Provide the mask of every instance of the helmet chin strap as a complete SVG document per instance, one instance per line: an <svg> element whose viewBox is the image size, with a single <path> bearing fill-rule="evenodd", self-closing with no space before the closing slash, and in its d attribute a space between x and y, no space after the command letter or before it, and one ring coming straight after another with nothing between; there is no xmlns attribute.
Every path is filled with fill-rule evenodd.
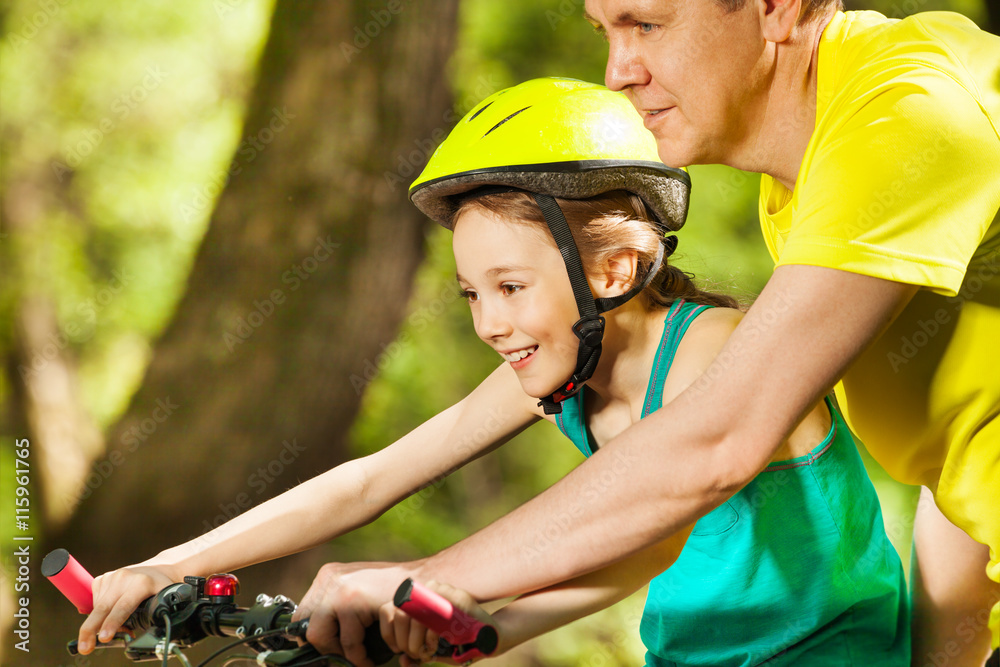
<svg viewBox="0 0 1000 667"><path fill-rule="evenodd" d="M533 193L534 198L541 210L565 263L581 318L573 325L573 331L580 341L576 368L571 378L548 396L541 399L538 405L543 407L545 414L556 414L562 411L562 401L578 392L594 372L600 358L606 321L600 314L618 307L633 297L648 285L658 272L664 259L664 243L659 245L654 263L644 280L624 293L615 297L595 299L589 287L577 247L564 215L553 197L548 195ZM675 246L677 237L670 237L670 242Z"/></svg>

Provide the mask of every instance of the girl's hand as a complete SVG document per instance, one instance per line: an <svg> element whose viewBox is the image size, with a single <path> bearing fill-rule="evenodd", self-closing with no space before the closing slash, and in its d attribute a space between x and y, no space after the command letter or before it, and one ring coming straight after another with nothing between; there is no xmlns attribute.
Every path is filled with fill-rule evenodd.
<svg viewBox="0 0 1000 667"><path fill-rule="evenodd" d="M78 649L81 654L88 654L95 648L97 639L109 642L141 602L171 584L182 580L173 570L172 566L162 565L140 565L131 566L101 575L95 578L92 586L94 605L93 610L81 626L78 637Z"/></svg>
<svg viewBox="0 0 1000 667"><path fill-rule="evenodd" d="M383 605L379 610L379 618L382 637L395 653L404 653L400 660L401 667L412 667L430 661L452 664L460 664L450 659L434 655L438 646L439 635L426 627L389 602ZM444 597L456 607L464 611L483 623L496 627L496 621L465 591L433 580L426 582L425 586Z"/></svg>

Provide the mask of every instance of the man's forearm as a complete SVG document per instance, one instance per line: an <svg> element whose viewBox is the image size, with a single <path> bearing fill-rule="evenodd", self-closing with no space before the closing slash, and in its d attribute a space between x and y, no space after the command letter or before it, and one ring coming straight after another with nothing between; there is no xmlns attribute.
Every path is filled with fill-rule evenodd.
<svg viewBox="0 0 1000 667"><path fill-rule="evenodd" d="M525 593L594 571L662 540L706 514L754 478L811 407L834 385L855 358L883 331L916 291L911 286L820 267L789 266L778 268L762 294L703 376L671 403L626 430L552 488L480 532L424 562L419 575L443 580L469 591L482 601Z"/></svg>
<svg viewBox="0 0 1000 667"><path fill-rule="evenodd" d="M470 591L476 599L487 600L521 594L562 582L613 564L683 529L729 497L737 489L722 483L724 449L718 431L683 427L697 420L683 419L685 401L675 401L631 428L605 446L555 486L483 530L423 562L420 577L442 580ZM670 440L684 447L665 444L651 453L649 442L665 439L659 435L664 424L677 425ZM769 457L760 457L765 466Z"/></svg>

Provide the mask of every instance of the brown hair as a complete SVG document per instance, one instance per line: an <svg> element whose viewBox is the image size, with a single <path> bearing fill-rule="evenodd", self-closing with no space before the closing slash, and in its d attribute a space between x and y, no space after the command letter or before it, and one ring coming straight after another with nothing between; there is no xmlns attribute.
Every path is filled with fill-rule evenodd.
<svg viewBox="0 0 1000 667"><path fill-rule="evenodd" d="M803 0L801 12L797 23L804 24L817 16L831 6L839 10L843 9L844 5L842 0ZM746 4L747 0L714 0L719 4L728 12L732 12L742 8Z"/></svg>
<svg viewBox="0 0 1000 667"><path fill-rule="evenodd" d="M636 280L641 282L655 260L658 246L662 241L651 214L639 196L620 189L585 200L557 199L576 242L584 268L598 266L625 249L638 251L639 265ZM740 303L733 297L702 290L693 283L694 276L674 266L665 258L660 270L647 287L640 294L650 308L667 308L680 297L694 303L738 309ZM469 210L482 210L512 221L530 225L551 238L544 216L531 195L520 191L466 197L459 200L455 220Z"/></svg>

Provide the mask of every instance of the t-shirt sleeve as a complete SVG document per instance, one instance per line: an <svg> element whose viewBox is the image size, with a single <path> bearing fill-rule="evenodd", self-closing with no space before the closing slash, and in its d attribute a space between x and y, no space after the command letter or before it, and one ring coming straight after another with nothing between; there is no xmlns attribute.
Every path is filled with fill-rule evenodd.
<svg viewBox="0 0 1000 667"><path fill-rule="evenodd" d="M898 77L890 77L878 86L855 85L855 90L842 91L823 114L803 164L805 179L800 179L789 232L777 265L800 264L818 265L926 287L951 296L959 291L968 263L1000 207L1000 140L987 114L972 95L953 79L926 67Z"/></svg>

